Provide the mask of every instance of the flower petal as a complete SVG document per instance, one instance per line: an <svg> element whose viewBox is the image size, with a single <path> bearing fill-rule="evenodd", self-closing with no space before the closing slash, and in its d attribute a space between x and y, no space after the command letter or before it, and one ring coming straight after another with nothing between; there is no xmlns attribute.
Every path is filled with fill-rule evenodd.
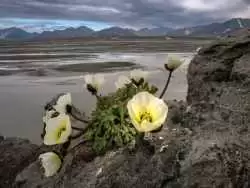
<svg viewBox="0 0 250 188"><path fill-rule="evenodd" d="M149 73L149 72L138 69L134 69L136 70L132 70L130 73L130 78L136 80L137 81L141 79L142 77L144 80L148 77Z"/></svg>
<svg viewBox="0 0 250 188"><path fill-rule="evenodd" d="M118 79L115 83L115 85L117 89L122 88L127 84L128 84L132 81L127 77L122 75L121 77L120 75Z"/></svg>
<svg viewBox="0 0 250 188"><path fill-rule="evenodd" d="M86 84L90 84L93 83L93 76L89 74L88 74L84 76L84 79Z"/></svg>
<svg viewBox="0 0 250 188"><path fill-rule="evenodd" d="M91 75L89 74L84 76L85 82L85 88L88 84L90 85L96 89L99 89L101 85L103 85L105 81L104 76L101 74L95 74Z"/></svg>
<svg viewBox="0 0 250 188"><path fill-rule="evenodd" d="M54 176L52 175L56 174L59 169L60 169L62 162L59 156L53 152L46 152L48 153L44 153L39 156L40 161L41 159L41 164L44 170L44 175L47 177Z"/></svg>
<svg viewBox="0 0 250 188"><path fill-rule="evenodd" d="M168 107L163 100L158 98L155 98L151 100L148 106L148 109L147 109L153 117L153 120L158 119L161 117L166 116L164 115L168 113Z"/></svg>
<svg viewBox="0 0 250 188"><path fill-rule="evenodd" d="M135 104L133 100L130 100L127 105L128 112L133 125L134 125L137 130L141 129L140 128L140 112L141 110L139 105Z"/></svg>
<svg viewBox="0 0 250 188"><path fill-rule="evenodd" d="M141 130L143 130L143 132L150 132L157 129L162 125L160 124L161 125L157 124L151 123L147 121L142 121L141 126Z"/></svg>
<svg viewBox="0 0 250 188"><path fill-rule="evenodd" d="M58 113L54 110L48 110L50 111L46 110L42 119L43 119L43 123L46 123L47 125L48 120L52 118L53 114Z"/></svg>
<svg viewBox="0 0 250 188"><path fill-rule="evenodd" d="M173 55L169 55L168 58L168 63L165 65L168 70L172 70L172 71L178 68L184 61L182 60L178 57Z"/></svg>
<svg viewBox="0 0 250 188"><path fill-rule="evenodd" d="M145 91L144 91L142 92L141 92L137 94L133 97L134 103L135 103L141 106L141 108L146 108L149 104L149 103L153 98L151 97L155 97L149 93Z"/></svg>
<svg viewBox="0 0 250 188"><path fill-rule="evenodd" d="M102 74L96 74L95 77L95 83L98 87L98 88L102 85L104 84L105 80L104 75Z"/></svg>
<svg viewBox="0 0 250 188"><path fill-rule="evenodd" d="M47 145L52 145L61 144L67 142L72 132L72 130L69 116L64 114L59 115L59 116L48 120L45 129L44 144Z"/></svg>
<svg viewBox="0 0 250 188"><path fill-rule="evenodd" d="M67 94L64 94L58 97L57 101L55 106L53 106L56 111L60 113L66 113L66 106L69 105L71 106L72 104L71 94L69 93L65 93Z"/></svg>

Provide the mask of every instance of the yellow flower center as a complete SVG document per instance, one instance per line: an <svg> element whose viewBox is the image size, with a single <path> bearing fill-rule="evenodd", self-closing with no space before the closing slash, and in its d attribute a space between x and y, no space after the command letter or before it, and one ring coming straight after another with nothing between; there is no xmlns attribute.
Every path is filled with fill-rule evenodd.
<svg viewBox="0 0 250 188"><path fill-rule="evenodd" d="M65 119L61 121L60 124L61 125L57 132L57 139L59 140L61 137L64 131L65 133L66 130L67 122Z"/></svg>
<svg viewBox="0 0 250 188"><path fill-rule="evenodd" d="M152 115L148 112L144 112L140 114L140 123L144 121L147 121L151 123L152 121Z"/></svg>
<svg viewBox="0 0 250 188"><path fill-rule="evenodd" d="M59 140L64 131L66 131L66 129L67 128L63 127L62 128L58 130L57 135L57 136Z"/></svg>

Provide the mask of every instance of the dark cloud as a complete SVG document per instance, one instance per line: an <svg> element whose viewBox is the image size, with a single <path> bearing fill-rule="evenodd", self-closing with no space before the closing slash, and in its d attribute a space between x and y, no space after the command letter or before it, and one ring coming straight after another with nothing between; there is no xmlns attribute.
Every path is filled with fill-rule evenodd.
<svg viewBox="0 0 250 188"><path fill-rule="evenodd" d="M169 26L173 27L178 26L187 26L199 24L203 24L216 21L220 21L234 17L250 17L250 0L208 0L210 1L202 0L107 0L109 1L101 0L0 0L0 18L21 18L60 19L96 21L101 21L117 25L138 27L151 26Z"/></svg>

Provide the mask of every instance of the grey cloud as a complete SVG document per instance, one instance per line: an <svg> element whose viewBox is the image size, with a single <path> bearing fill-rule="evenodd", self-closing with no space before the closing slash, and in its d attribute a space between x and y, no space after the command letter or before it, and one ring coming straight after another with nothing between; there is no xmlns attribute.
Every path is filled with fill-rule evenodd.
<svg viewBox="0 0 250 188"><path fill-rule="evenodd" d="M192 25L210 23L210 22L219 21L229 18L233 15L238 15L242 12L248 13L247 11L250 6L250 0L236 0L239 2L235 5L222 7L221 10L214 10L208 12L204 11L197 11L197 6L195 11L186 8L183 4L184 1L172 0L111 0L107 1L103 0L21 0L0 0L0 18L7 18L11 17L20 18L30 18L53 19L61 19L95 21L102 21L117 25L138 27L151 26L169 26L173 27L178 26L188 26ZM228 0L229 4L232 1Z"/></svg>

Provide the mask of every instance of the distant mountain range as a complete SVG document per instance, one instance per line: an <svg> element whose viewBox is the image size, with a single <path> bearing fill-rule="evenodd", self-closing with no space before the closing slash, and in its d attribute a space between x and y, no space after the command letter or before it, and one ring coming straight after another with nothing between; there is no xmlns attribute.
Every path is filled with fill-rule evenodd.
<svg viewBox="0 0 250 188"><path fill-rule="evenodd" d="M34 37L35 34L31 33L29 33L19 28L11 27L13 28L9 28L0 30L0 39L26 39Z"/></svg>
<svg viewBox="0 0 250 188"><path fill-rule="evenodd" d="M45 31L40 34L36 34L33 38L43 39L47 39L64 38L83 37L85 37L93 35L94 32L95 31L85 26L80 26L82 27L75 28L71 27L63 30Z"/></svg>
<svg viewBox="0 0 250 188"><path fill-rule="evenodd" d="M243 19L237 18L239 19L232 19L222 23L213 23L208 25L204 25L187 28L181 29L176 30L170 33L171 34L179 36L185 35L198 36L220 36L227 35L233 33L237 30L241 29L250 28L250 19Z"/></svg>
<svg viewBox="0 0 250 188"><path fill-rule="evenodd" d="M250 19L235 18L222 23L214 23L206 25L202 25L193 27L178 29L174 29L165 27L151 28L144 28L139 30L135 30L126 28L116 27L112 27L98 31L95 31L90 28L83 26L76 28L71 27L63 30L45 31L41 33L30 33L23 30L19 28L14 27L0 30L0 39L21 39L19 40L28 39L57 39L64 38L87 37L113 37L136 36L202 36L207 37L218 36L222 36L230 34L236 31L241 29L250 28Z"/></svg>

